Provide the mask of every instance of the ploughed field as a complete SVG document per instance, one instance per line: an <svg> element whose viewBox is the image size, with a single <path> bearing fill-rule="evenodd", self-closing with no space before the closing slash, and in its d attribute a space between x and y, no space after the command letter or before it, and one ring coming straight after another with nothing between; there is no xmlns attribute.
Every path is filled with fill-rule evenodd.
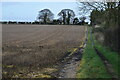
<svg viewBox="0 0 120 80"><path fill-rule="evenodd" d="M3 71L3 77L12 77L19 73L21 74L28 73L31 71L36 70L40 70L46 67L49 67L53 65L59 61L66 55L68 54L68 52L75 48L79 47L81 43L84 39L85 35L85 28L84 26L72 25L25 25L19 24L21 25L11 24L5 24L3 25L2 26L2 51Z"/></svg>

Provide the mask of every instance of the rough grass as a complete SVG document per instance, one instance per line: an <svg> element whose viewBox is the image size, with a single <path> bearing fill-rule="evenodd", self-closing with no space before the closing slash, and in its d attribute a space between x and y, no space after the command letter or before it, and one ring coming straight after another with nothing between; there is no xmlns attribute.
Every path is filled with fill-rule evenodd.
<svg viewBox="0 0 120 80"><path fill-rule="evenodd" d="M98 41L95 40L96 47L108 60L111 64L114 70L119 77L120 75L120 74L118 74L120 71L120 66L119 68L120 64L120 58L119 60L120 56L119 54L118 56L118 53L111 50L110 48L106 47L98 42Z"/></svg>
<svg viewBox="0 0 120 80"><path fill-rule="evenodd" d="M77 78L111 78L111 77L107 72L104 65L101 60L100 58L96 53L94 49L90 40L90 31L88 35L88 40L87 45L83 53L83 55L82 59L80 63L80 65L78 69L79 69L77 73Z"/></svg>

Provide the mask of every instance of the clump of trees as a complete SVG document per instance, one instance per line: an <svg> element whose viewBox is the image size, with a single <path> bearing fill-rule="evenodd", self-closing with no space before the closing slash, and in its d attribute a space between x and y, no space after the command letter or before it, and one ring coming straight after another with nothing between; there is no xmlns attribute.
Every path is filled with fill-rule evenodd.
<svg viewBox="0 0 120 80"><path fill-rule="evenodd" d="M120 18L118 17L119 13L118 13L120 9L119 8L120 6L117 5L117 3L107 3L107 7L108 6L105 10L97 11L99 10L95 10L93 11L98 13L97 14L101 15L97 17L96 17L94 21L96 21L96 25L97 24L101 24L104 28L104 34L103 32L104 36L104 44L107 46L111 47L113 50L118 51L119 49L118 44L119 46L118 33L119 28L120 30L120 25L118 25L119 21ZM95 22L92 21L92 24L94 24ZM96 20L98 19L101 21Z"/></svg>
<svg viewBox="0 0 120 80"><path fill-rule="evenodd" d="M62 18L63 24L68 24L69 26L71 19L74 19L75 15L74 11L70 9L62 9L64 10L60 10L62 11L58 13L58 17L59 16Z"/></svg>
<svg viewBox="0 0 120 80"><path fill-rule="evenodd" d="M120 35L119 29L120 31L120 1L118 2L100 2L102 3L98 2L94 2L90 3L88 2L84 3L80 3L83 5L81 9L80 7L81 10L83 8L85 12L90 11L91 11L90 17L91 25L92 26L94 27L96 25L100 25L99 29L104 36L104 40L103 44L109 47L113 50L118 51L120 53L119 49L120 47L117 45L120 45L118 37L119 33Z"/></svg>
<svg viewBox="0 0 120 80"><path fill-rule="evenodd" d="M54 15L49 9L44 9L40 11L39 12L37 19L38 19L40 24L60 24L67 25L65 24L69 25L70 24L81 25L85 24L85 21L86 17L84 20L79 20L78 18L78 21L76 17L75 19L75 14L73 10L69 9L64 9L62 10L58 13L59 19L53 19ZM83 17L79 18L81 19Z"/></svg>
<svg viewBox="0 0 120 80"><path fill-rule="evenodd" d="M49 22L53 19L53 15L55 15L48 9L44 9L40 11L39 12L38 17L39 21L41 21L45 24Z"/></svg>
<svg viewBox="0 0 120 80"><path fill-rule="evenodd" d="M73 24L78 24L79 23L79 19L76 17L75 19L74 17Z"/></svg>

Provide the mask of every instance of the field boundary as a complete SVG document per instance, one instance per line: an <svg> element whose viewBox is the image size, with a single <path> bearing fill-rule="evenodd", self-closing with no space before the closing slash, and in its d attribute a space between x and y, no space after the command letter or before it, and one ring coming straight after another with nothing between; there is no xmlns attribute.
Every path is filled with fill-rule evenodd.
<svg viewBox="0 0 120 80"><path fill-rule="evenodd" d="M96 50L95 52L94 45L95 45L93 41L92 34L90 30L91 30L88 26L87 28L88 32L87 35L88 33L87 39L88 37L87 43L85 49L83 53L82 59L80 63L80 65L78 69L79 71L77 73L77 78L110 78L112 77L108 74L106 69L102 61L99 56L98 54L97 56Z"/></svg>

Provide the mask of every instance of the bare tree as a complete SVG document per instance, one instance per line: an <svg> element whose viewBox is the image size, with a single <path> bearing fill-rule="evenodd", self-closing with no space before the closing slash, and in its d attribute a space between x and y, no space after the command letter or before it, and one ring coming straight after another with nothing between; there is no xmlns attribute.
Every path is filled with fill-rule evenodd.
<svg viewBox="0 0 120 80"><path fill-rule="evenodd" d="M87 13L92 11L93 10L104 10L117 7L119 3L117 0L115 1L117 2L105 2L107 1L101 2L81 2L78 0L78 2L77 2L79 6L79 11L83 13Z"/></svg>
<svg viewBox="0 0 120 80"><path fill-rule="evenodd" d="M61 10L61 12L57 15L60 16L62 18L63 22L63 24L67 24L65 23L70 24L70 20L75 17L75 14L73 10L69 9L65 9Z"/></svg>
<svg viewBox="0 0 120 80"><path fill-rule="evenodd" d="M93 10L104 10L106 7L107 3L103 2L78 2L79 10L82 15L84 13L85 14L92 11Z"/></svg>
<svg viewBox="0 0 120 80"><path fill-rule="evenodd" d="M49 21L53 19L54 15L49 9L44 9L40 11L39 10L39 14L38 17L39 21L43 21L45 25L47 22L48 21Z"/></svg>
<svg viewBox="0 0 120 80"><path fill-rule="evenodd" d="M90 14L90 18L91 24L92 26L97 25L101 26L100 27L98 31L102 33L103 33L104 37L104 41L102 43L106 46L110 47L113 50L117 51L119 50L118 43L119 45L118 41L119 43L118 37L119 33L118 35L119 31L117 30L120 30L119 24L120 22L119 23L120 15L120 0L117 1L119 2L81 2L83 3L79 2L79 11L83 12L81 13L86 13L91 12Z"/></svg>

